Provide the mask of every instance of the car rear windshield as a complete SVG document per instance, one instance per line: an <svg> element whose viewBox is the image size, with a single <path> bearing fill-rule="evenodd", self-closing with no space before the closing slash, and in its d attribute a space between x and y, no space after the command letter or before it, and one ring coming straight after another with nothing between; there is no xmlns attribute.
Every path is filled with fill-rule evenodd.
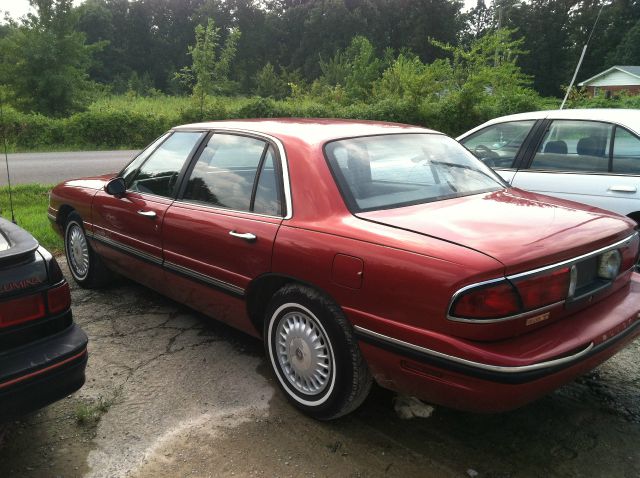
<svg viewBox="0 0 640 478"><path fill-rule="evenodd" d="M438 134L394 134L353 138L334 141L325 145L325 152L330 166L348 206L353 212L357 212L398 207L499 190L506 187L498 176L456 141L446 136Z"/></svg>

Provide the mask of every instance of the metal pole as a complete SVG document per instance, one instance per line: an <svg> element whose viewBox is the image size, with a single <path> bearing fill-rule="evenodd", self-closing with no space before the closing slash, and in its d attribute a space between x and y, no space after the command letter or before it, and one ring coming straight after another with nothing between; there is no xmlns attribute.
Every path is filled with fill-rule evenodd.
<svg viewBox="0 0 640 478"><path fill-rule="evenodd" d="M562 110L567 100L572 88L584 58L586 51L594 32L600 17L605 4L603 3L601 6L587 41L584 46L577 66L570 84L568 88L560 108Z"/></svg>
<svg viewBox="0 0 640 478"><path fill-rule="evenodd" d="M560 107L560 110L562 110L567 100L574 83L584 58L587 49L587 45L585 44L582 51L580 58L575 71L573 77L569 86L567 89L565 96L562 103Z"/></svg>

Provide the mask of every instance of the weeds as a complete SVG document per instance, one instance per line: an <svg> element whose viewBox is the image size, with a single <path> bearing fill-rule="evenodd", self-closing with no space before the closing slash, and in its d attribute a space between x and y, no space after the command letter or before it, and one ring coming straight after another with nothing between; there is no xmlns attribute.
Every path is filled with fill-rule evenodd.
<svg viewBox="0 0 640 478"><path fill-rule="evenodd" d="M101 396L94 402L90 403L82 403L77 406L75 412L75 417L78 424L82 426L89 427L97 425L104 414L106 414L115 401L113 399L109 400L105 399Z"/></svg>

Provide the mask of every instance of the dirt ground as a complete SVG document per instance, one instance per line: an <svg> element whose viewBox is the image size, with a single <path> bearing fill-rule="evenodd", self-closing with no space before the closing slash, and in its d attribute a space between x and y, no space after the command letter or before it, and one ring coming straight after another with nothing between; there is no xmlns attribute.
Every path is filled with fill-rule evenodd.
<svg viewBox="0 0 640 478"><path fill-rule="evenodd" d="M90 356L86 384L78 393L9 425L0 435L0 477L230 477L375 477L379 476L426 477L640 477L640 340L595 371L538 402L511 413L491 416L467 414L438 407L429 419L400 420L392 409L393 394L377 387L361 409L346 418L328 423L317 422L296 412L277 389L267 367L261 343L124 279L103 292L73 289L74 316L90 337Z"/></svg>

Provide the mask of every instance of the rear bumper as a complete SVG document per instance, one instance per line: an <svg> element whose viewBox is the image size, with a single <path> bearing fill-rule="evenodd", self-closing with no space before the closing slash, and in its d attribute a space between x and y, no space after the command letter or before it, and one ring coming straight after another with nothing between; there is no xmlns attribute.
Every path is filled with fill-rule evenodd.
<svg viewBox="0 0 640 478"><path fill-rule="evenodd" d="M482 346L492 361L473 360L461 346L460 351L443 353L435 346L422 346L407 338L399 339L387 330L383 333L355 324L355 330L362 352L374 375L382 386L435 403L458 409L480 412L499 412L519 407L546 394L601 364L640 335L640 276L634 275L630 289L622 291L614 297L559 323L542 328L525 335L495 343L471 343L475 355ZM544 346L555 351L564 340L582 335L581 345L540 360L526 360L529 347L532 357L544 355Z"/></svg>
<svg viewBox="0 0 640 478"><path fill-rule="evenodd" d="M5 355L0 355L0 422L12 419L19 415L38 409L60 399L77 390L84 384L87 359L87 335L77 326L72 324L69 328L55 335L12 351Z"/></svg>

